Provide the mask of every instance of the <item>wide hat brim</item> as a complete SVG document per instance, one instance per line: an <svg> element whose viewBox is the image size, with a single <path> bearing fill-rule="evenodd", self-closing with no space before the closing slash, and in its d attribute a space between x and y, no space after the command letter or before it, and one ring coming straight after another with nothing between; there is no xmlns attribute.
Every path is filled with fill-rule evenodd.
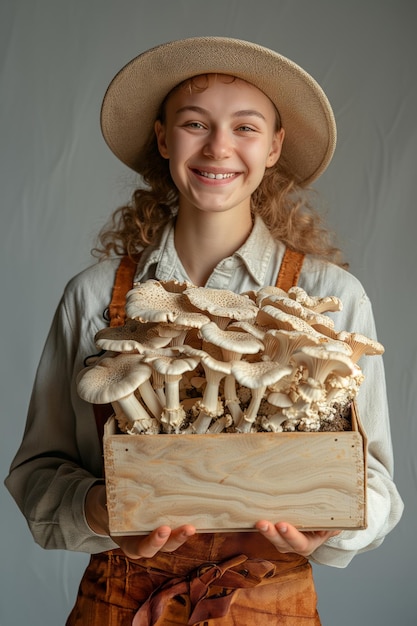
<svg viewBox="0 0 417 626"><path fill-rule="evenodd" d="M259 45L241 40L219 37L199 37L170 42L151 49L136 57L120 70L109 85L103 101L101 113L101 129L106 142L115 155L125 164L138 173L142 173L144 165L144 150L164 99L173 88L190 77L208 73L219 73L233 75L254 85L270 98L279 112L285 133L282 157L300 185L307 185L320 176L328 165L334 152L336 141L336 126L331 105L319 84L304 70L286 57Z"/></svg>

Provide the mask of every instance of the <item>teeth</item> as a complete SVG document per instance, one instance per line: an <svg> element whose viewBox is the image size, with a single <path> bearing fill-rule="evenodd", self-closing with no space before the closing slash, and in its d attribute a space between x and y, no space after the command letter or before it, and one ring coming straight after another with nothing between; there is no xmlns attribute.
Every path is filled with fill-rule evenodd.
<svg viewBox="0 0 417 626"><path fill-rule="evenodd" d="M210 172L199 171L200 175L201 175L210 179L215 179L220 180L230 178L234 176L236 174L232 173L228 173L222 174L221 173L217 174Z"/></svg>

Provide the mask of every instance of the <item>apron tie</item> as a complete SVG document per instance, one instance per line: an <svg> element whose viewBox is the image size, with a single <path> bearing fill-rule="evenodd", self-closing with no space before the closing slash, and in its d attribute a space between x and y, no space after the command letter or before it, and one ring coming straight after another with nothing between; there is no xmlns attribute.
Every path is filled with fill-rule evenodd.
<svg viewBox="0 0 417 626"><path fill-rule="evenodd" d="M238 589L257 586L274 576L276 568L274 564L266 560L249 559L244 555L239 555L223 562L215 564L211 563L202 564L199 568L187 576L173 578L158 587L138 610L132 622L132 626L172 626L185 623L189 626L213 618L219 618L225 616L233 599L233 595Z"/></svg>

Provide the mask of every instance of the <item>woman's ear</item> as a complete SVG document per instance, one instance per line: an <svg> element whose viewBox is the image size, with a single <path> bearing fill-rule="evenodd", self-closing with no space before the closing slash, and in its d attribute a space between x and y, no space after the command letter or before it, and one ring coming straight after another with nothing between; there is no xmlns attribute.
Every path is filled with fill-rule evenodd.
<svg viewBox="0 0 417 626"><path fill-rule="evenodd" d="M166 131L165 127L159 119L155 123L154 128L156 136L158 148L160 153L163 158L168 159L169 157L168 150L166 142Z"/></svg>
<svg viewBox="0 0 417 626"><path fill-rule="evenodd" d="M284 142L285 132L283 128L279 129L281 130L275 132L274 135L271 146L271 149L268 155L266 162L266 166L267 168L271 167L276 164L281 154L283 142Z"/></svg>

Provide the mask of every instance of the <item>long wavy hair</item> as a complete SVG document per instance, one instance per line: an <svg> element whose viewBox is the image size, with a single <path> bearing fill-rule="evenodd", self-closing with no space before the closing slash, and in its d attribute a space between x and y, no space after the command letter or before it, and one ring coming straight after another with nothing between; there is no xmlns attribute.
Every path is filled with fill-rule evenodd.
<svg viewBox="0 0 417 626"><path fill-rule="evenodd" d="M142 183L134 190L128 203L116 209L109 221L99 233L97 246L91 252L102 259L113 255L119 256L128 255L134 258L141 249L157 242L164 226L176 215L178 208L178 191L171 177L167 160L161 157L158 148L155 134L152 130L145 148L143 161L146 165L141 172ZM276 165L265 170L264 178L251 197L252 216L259 215L270 231L272 236L294 250L326 260L347 268L347 264L343 262L341 250L335 245L335 235L325 226L322 215L312 206L313 190L300 186L281 155ZM177 90L184 86L190 89L205 89L204 85L196 85L192 78L174 88ZM169 93L160 109L159 119L163 122L165 118L165 104L170 95ZM280 127L279 114L277 114L277 131Z"/></svg>

